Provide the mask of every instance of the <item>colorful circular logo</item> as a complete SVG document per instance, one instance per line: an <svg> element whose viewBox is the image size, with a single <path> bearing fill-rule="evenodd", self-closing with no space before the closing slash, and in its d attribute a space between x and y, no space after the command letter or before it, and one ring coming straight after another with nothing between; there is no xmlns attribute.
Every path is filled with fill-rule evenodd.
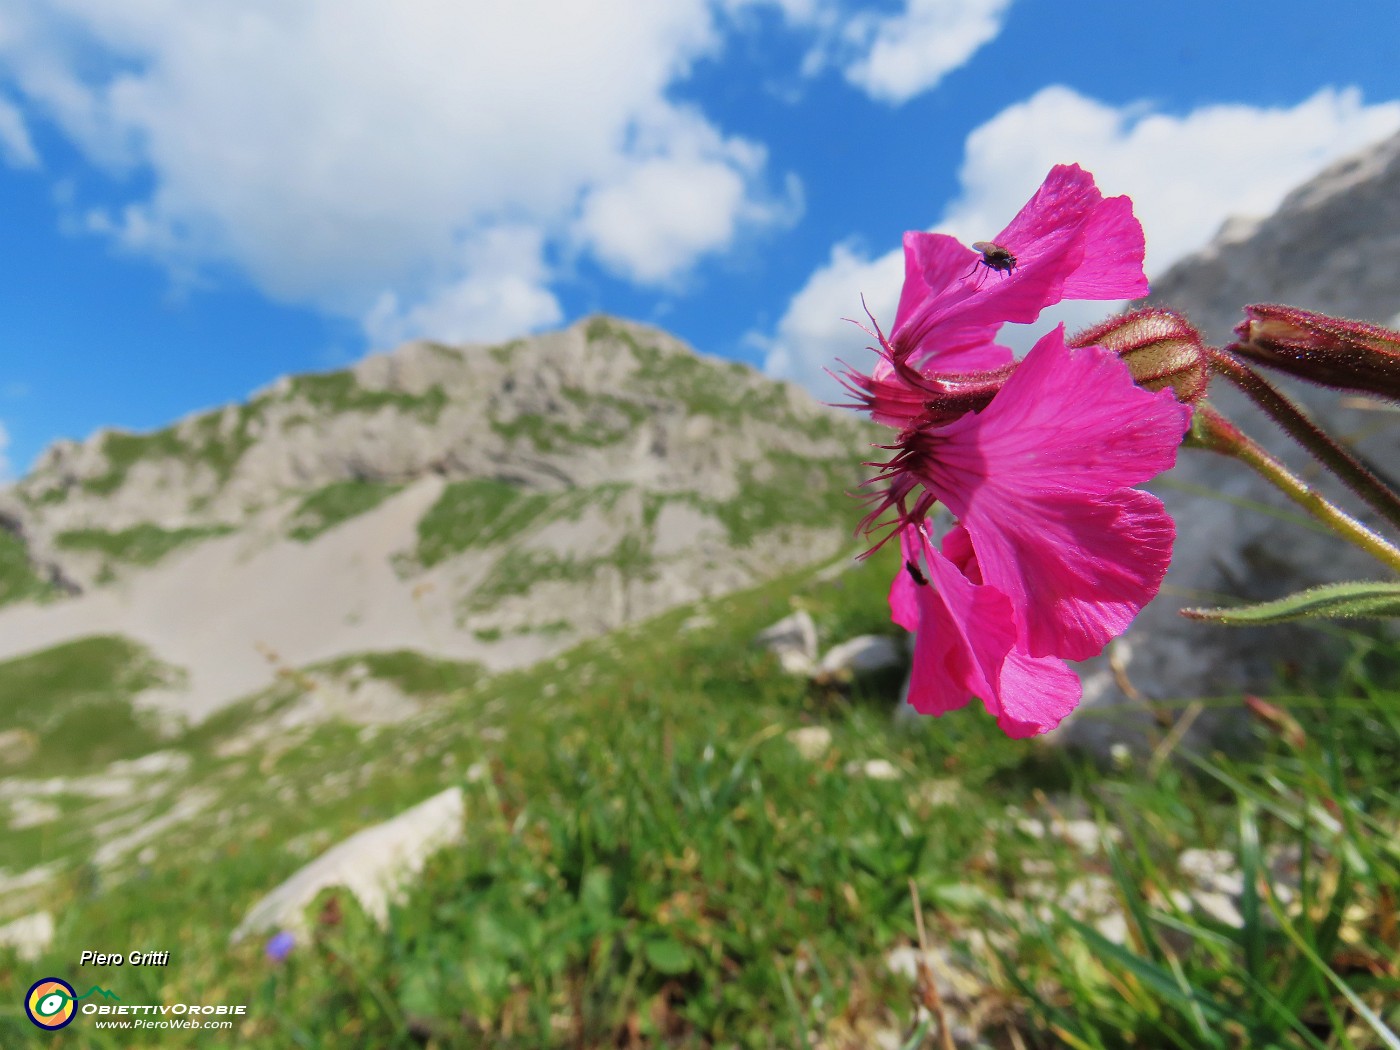
<svg viewBox="0 0 1400 1050"><path fill-rule="evenodd" d="M38 980L32 985L25 998L25 1008L28 1018L37 1026L46 1030L62 1029L72 1022L76 1014L75 1000L76 994L72 986L62 979L49 977Z"/></svg>

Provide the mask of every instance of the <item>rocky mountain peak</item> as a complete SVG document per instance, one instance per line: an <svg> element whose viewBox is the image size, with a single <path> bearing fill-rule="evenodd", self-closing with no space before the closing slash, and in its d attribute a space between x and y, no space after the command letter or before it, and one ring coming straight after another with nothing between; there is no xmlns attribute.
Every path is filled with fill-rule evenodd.
<svg viewBox="0 0 1400 1050"><path fill-rule="evenodd" d="M586 637L679 604L745 586L847 549L871 433L855 416L822 406L799 388L765 378L743 364L703 357L658 328L595 316L564 329L498 345L449 345L421 340L367 358L347 370L283 377L241 403L200 412L149 434L105 429L80 442L58 442L0 502L0 658L96 633L124 634L188 677L162 704L186 716L211 710L266 681L273 672L361 651L408 650L496 667L519 666Z"/></svg>
<svg viewBox="0 0 1400 1050"><path fill-rule="evenodd" d="M1290 193L1273 215L1263 220L1244 219L1228 221L1209 247L1179 262L1153 283L1152 303L1184 307L1209 340L1226 343L1245 303L1285 301L1307 309L1386 324L1400 316L1400 134L1336 162Z"/></svg>

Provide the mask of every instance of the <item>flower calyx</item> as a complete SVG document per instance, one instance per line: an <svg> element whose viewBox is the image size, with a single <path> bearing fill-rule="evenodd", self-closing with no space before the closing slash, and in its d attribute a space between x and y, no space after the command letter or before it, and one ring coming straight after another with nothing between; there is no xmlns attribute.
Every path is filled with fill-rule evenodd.
<svg viewBox="0 0 1400 1050"><path fill-rule="evenodd" d="M1227 352L1269 366L1326 387L1371 394L1400 402L1400 332L1364 322L1343 319L1283 305L1258 304L1245 307L1247 319L1234 329L1240 340L1226 348Z"/></svg>
<svg viewBox="0 0 1400 1050"><path fill-rule="evenodd" d="M1170 388L1179 402L1195 405L1204 395L1210 378L1209 354L1198 331L1179 314L1164 308L1144 308L1116 316L1078 333L1066 343L1075 348L1098 346L1118 355L1128 366L1136 384L1151 392Z"/></svg>

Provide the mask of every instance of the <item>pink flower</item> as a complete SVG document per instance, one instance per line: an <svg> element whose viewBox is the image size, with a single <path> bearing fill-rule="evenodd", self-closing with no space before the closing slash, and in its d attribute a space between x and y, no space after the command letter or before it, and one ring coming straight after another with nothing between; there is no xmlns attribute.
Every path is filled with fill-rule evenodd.
<svg viewBox="0 0 1400 1050"><path fill-rule="evenodd" d="M1069 350L1059 327L1040 340L984 411L909 433L885 471L895 492L921 487L924 493L898 521L907 570L897 577L890 593L893 619L918 634L909 702L925 713L942 714L978 695L1009 736L1026 736L1052 729L1079 702L1079 681L1062 661L1096 655L1155 596L1170 560L1175 527L1157 497L1128 487L1171 467L1191 413L1167 391L1152 394L1135 385L1118 357L1097 347ZM936 550L928 536L927 513L936 499L960 520Z"/></svg>
<svg viewBox="0 0 1400 1050"><path fill-rule="evenodd" d="M1067 297L1114 299L1144 293L1142 233L1126 197L1106 200L1078 166L1059 166L995 242L1016 258L1010 273L980 273L982 255L943 235L906 234L906 280L891 337L877 332L881 361L870 377L849 369L844 382L876 419L901 431L879 478L866 530L885 523L899 532L906 564L890 591L893 619L918 634L909 702L924 713L943 714L979 697L1009 736L1028 736L1051 729L1079 702L1080 682L1064 662L1095 656L1156 594L1169 562L1175 529L1157 497L1130 488L1171 467L1191 414L1167 389L1154 394L1136 385L1124 361L1103 347L1066 348L1062 328L1045 335L1019 364L993 339L1002 321L1032 322L1043 307ZM941 501L958 520L939 547L929 533L928 514Z"/></svg>
<svg viewBox="0 0 1400 1050"><path fill-rule="evenodd" d="M1062 327L1041 338L986 409L939 427L923 427L909 434L886 469L922 486L925 498L946 504L968 533L984 578L1026 612L1029 651L1079 660L1097 654L1107 641L1121 633L1155 592L1169 562L1174 527L1156 497L1128 488L1171 467L1191 414L1170 392L1150 393L1134 384L1125 363L1097 346L1075 351L1065 348Z"/></svg>
<svg viewBox="0 0 1400 1050"><path fill-rule="evenodd" d="M1012 252L1017 264L1009 274L987 272L981 255L948 235L911 231L904 235L906 275L890 338L877 331L881 359L869 376L849 368L840 379L857 398L855 406L869 411L876 421L899 430L919 422L936 422L984 407L1014 366L1013 352L993 340L1003 322L1030 323L1046 307L1068 298L1119 299L1145 295L1149 288L1142 270L1145 242L1128 197L1104 198L1090 175L1074 164L1052 168L1041 188L993 242Z"/></svg>

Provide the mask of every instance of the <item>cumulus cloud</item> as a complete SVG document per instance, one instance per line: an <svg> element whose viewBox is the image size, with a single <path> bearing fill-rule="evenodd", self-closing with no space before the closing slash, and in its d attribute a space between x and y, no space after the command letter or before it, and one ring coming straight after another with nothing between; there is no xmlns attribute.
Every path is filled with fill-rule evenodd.
<svg viewBox="0 0 1400 1050"><path fill-rule="evenodd" d="M1324 89L1290 109L1213 104L1180 116L1155 113L1146 103L1115 108L1055 85L1004 111L968 135L960 177L961 191L933 228L969 241L990 237L1006 225L1055 163L1077 162L1093 173L1106 195L1130 194L1147 233L1149 277L1206 243L1230 216L1268 216L1288 192L1332 161L1400 128L1400 101L1366 105L1356 89ZM840 244L792 299L774 331L752 336L766 350L769 373L794 378L827 395L832 389L821 368L863 344L839 318L857 309L862 292L881 321L892 319L902 275L902 254L897 245L877 256ZM1113 304L1069 304L1046 317L1075 327L1105 313ZM1005 340L1019 348L1028 344L1028 332Z"/></svg>
<svg viewBox="0 0 1400 1050"><path fill-rule="evenodd" d="M883 5L887 10L873 11L851 0L717 0L730 15L740 17L747 11L764 8L775 9L790 26L807 31L812 43L802 63L800 72L810 78L836 68L851 85L877 101L898 105L937 86L947 74L966 64L982 47L1001 33L1012 0L909 0Z"/></svg>
<svg viewBox="0 0 1400 1050"><path fill-rule="evenodd" d="M559 303L547 286L541 232L526 226L505 226L485 231L462 244L456 279L433 287L416 301L405 303L392 290L383 293L365 318L365 328L375 345L392 345L424 334L443 341L502 340L522 332L558 323L564 317Z"/></svg>
<svg viewBox="0 0 1400 1050"><path fill-rule="evenodd" d="M842 40L847 56L843 67L846 78L876 100L898 104L936 86L945 76L968 62L974 54L1001 32L1011 0L907 0L902 11L893 15L860 14L846 25Z"/></svg>
<svg viewBox="0 0 1400 1050"><path fill-rule="evenodd" d="M692 259L733 242L742 224L767 225L791 222L800 208L800 191L789 185L787 199L755 197L752 187L759 184L767 153L751 141L725 139L694 110L669 108L662 111L660 126L649 127L607 180L592 188L584 198L576 228L577 235L610 270L639 284L668 284L687 269Z"/></svg>
<svg viewBox="0 0 1400 1050"><path fill-rule="evenodd" d="M23 168L30 168L39 166L39 158L28 132L27 126L19 109L6 99L0 96L0 153L11 166Z"/></svg>
<svg viewBox="0 0 1400 1050"><path fill-rule="evenodd" d="M173 0L0 0L0 62L16 98L54 124L101 168L152 188L87 212L86 226L181 272L230 265L271 296L361 320L370 331L411 334L414 321L492 339L507 318L536 325L558 319L546 260L586 252L631 281L665 283L755 228L792 219L792 209L774 203L762 148L724 132L667 98L672 85L721 43L713 0L488 3L483 0L306 0L194 5ZM493 290L512 296L493 310L474 312Z"/></svg>
<svg viewBox="0 0 1400 1050"><path fill-rule="evenodd" d="M960 179L963 194L951 206L938 228L969 239L999 230L1054 164L1074 160L1092 172L1107 194L1129 193L1147 234L1149 274L1158 273L1208 240L1230 216L1266 217L1289 191L1334 160L1400 129L1400 101L1366 106L1358 89L1325 88L1292 108L1262 108L1236 104L1210 105L1179 116L1155 113L1144 105L1117 109L1055 85L1007 109L969 135Z"/></svg>

